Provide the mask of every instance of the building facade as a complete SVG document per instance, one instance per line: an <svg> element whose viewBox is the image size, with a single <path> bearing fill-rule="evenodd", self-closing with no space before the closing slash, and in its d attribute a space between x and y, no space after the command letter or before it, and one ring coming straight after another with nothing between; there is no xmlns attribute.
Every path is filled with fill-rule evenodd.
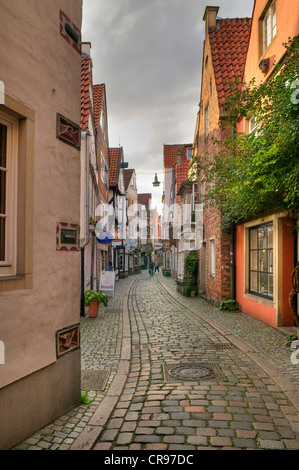
<svg viewBox="0 0 299 470"><path fill-rule="evenodd" d="M163 266L164 272L176 278L178 274L178 239L181 234L181 197L178 192L182 183L187 176L192 152L192 144L164 144L163 149L163 172L164 176L163 183L163 194L162 198L163 206L163 210L161 226L161 234L162 238L165 242L164 247L164 255Z"/></svg>
<svg viewBox="0 0 299 470"><path fill-rule="evenodd" d="M80 145L81 30L82 0L54 0L50 3L33 1L21 2L14 0L9 2L1 1L0 34L2 47L0 52L1 62L0 78L3 91L0 106L0 171L1 175L0 212L0 339L5 351L0 366L0 406L1 412L0 449L8 449L73 407L80 403L80 352L79 331L80 309ZM30 397L24 407L24 397Z"/></svg>
<svg viewBox="0 0 299 470"><path fill-rule="evenodd" d="M238 224L236 228L236 298L241 310L245 313L274 327L281 326L294 326L294 318L288 300L291 289L291 274L298 260L298 240L297 231L294 227L294 220L289 219L284 213L267 214L243 224ZM244 82L247 83L255 77L257 85L273 78L274 63L278 64L283 63L286 53L285 42L299 35L299 3L291 0L278 0L274 1L256 0L254 5L250 38L244 73ZM239 132L250 132L251 116L241 120L239 124Z"/></svg>
<svg viewBox="0 0 299 470"><path fill-rule="evenodd" d="M127 228L126 243L128 247L129 257L128 264L129 274L133 274L140 273L141 269L141 259L140 240L138 230L138 196L137 181L135 169L124 169L124 178L125 190L127 209L127 221L128 223Z"/></svg>
<svg viewBox="0 0 299 470"><path fill-rule="evenodd" d="M217 307L223 299L234 298L234 263L232 245L232 236L222 232L222 215L206 196L213 185L213 180L209 178L209 165L213 165L215 155L219 152L214 140L222 142L226 136L221 127L220 122L225 116L223 105L229 90L228 82L242 76L244 67L249 38L251 20L247 18L225 19L217 19L219 7L206 7L203 19L205 23L205 36L203 52L201 90L199 108L194 136L191 172L197 181L198 202L203 203L203 239L198 249L199 267L199 293Z"/></svg>

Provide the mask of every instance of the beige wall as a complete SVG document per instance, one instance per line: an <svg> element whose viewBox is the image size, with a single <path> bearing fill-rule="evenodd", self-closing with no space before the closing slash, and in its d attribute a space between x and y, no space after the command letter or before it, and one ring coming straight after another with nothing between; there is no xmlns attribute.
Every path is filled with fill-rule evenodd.
<svg viewBox="0 0 299 470"><path fill-rule="evenodd" d="M80 318L80 251L56 251L56 227L59 222L80 224L80 151L56 138L56 113L60 114L80 125L80 91L81 55L61 36L59 14L60 8L80 30L81 28L82 0L53 0L49 2L37 0L0 0L0 80L4 83L6 96L5 105L0 106L0 111L9 112L21 119L20 125L24 127L24 121L29 130L19 140L19 170L19 189L24 197L18 201L18 274L16 278L5 279L0 276L0 339L5 344L5 364L0 365L0 394L5 391L4 387L61 360L56 358L56 331L78 323ZM77 379L77 389L80 397L80 383ZM46 387L51 394L51 382Z"/></svg>

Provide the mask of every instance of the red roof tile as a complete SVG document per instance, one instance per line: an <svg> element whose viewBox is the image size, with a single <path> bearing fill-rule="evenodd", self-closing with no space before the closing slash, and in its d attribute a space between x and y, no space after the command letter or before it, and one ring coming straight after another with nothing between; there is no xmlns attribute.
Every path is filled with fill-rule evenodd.
<svg viewBox="0 0 299 470"><path fill-rule="evenodd" d="M175 169L176 175L176 193L178 192L181 187L181 186L186 179L187 179L190 162L191 161L185 160L187 161L183 161L180 165L177 165Z"/></svg>
<svg viewBox="0 0 299 470"><path fill-rule="evenodd" d="M152 196L152 194L150 193L142 193L137 195L138 204L143 205L148 209L150 208L150 203Z"/></svg>
<svg viewBox="0 0 299 470"><path fill-rule="evenodd" d="M94 110L95 127L97 128L98 126L99 121L101 113L103 98L105 90L105 84L101 84L97 85L94 85L93 90Z"/></svg>
<svg viewBox="0 0 299 470"><path fill-rule="evenodd" d="M81 63L81 130L87 129L89 124L89 118L91 107L91 102L90 89L92 77L91 76L91 58L88 56L82 54Z"/></svg>
<svg viewBox="0 0 299 470"><path fill-rule="evenodd" d="M117 186L119 169L120 167L120 163L121 153L120 155L121 148L109 148L109 187L113 187Z"/></svg>
<svg viewBox="0 0 299 470"><path fill-rule="evenodd" d="M192 144L180 144L168 145L164 144L163 154L164 166L166 168L171 168L175 166L177 162L177 154L178 150L182 151L181 157L181 161L186 160L187 158L186 153L186 149L188 148L192 148Z"/></svg>
<svg viewBox="0 0 299 470"><path fill-rule="evenodd" d="M217 27L209 27L208 32L210 41L215 78L219 101L220 103L224 101L229 90L229 82L238 77L242 80L250 33L251 22L251 18L237 18L233 19L225 19L217 20Z"/></svg>

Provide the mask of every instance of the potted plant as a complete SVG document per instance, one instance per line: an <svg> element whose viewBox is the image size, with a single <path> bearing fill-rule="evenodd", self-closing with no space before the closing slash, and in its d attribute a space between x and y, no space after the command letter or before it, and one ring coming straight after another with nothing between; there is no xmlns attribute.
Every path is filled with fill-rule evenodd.
<svg viewBox="0 0 299 470"><path fill-rule="evenodd" d="M194 297L198 293L198 289L196 285L191 282L189 282L185 287L185 295L188 296Z"/></svg>
<svg viewBox="0 0 299 470"><path fill-rule="evenodd" d="M108 303L108 299L107 295L101 292L97 292L92 290L86 290L84 296L84 300L85 306L89 306L89 316L95 318L93 317L97 317L99 304L103 303L106 308Z"/></svg>

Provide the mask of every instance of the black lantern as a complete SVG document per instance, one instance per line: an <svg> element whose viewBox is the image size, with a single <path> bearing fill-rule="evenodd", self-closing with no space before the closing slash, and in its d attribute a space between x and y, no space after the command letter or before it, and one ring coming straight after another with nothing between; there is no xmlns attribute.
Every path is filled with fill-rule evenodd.
<svg viewBox="0 0 299 470"><path fill-rule="evenodd" d="M160 182L158 180L157 173L155 173L155 178L153 183L152 183L154 187L156 187L160 186Z"/></svg>

